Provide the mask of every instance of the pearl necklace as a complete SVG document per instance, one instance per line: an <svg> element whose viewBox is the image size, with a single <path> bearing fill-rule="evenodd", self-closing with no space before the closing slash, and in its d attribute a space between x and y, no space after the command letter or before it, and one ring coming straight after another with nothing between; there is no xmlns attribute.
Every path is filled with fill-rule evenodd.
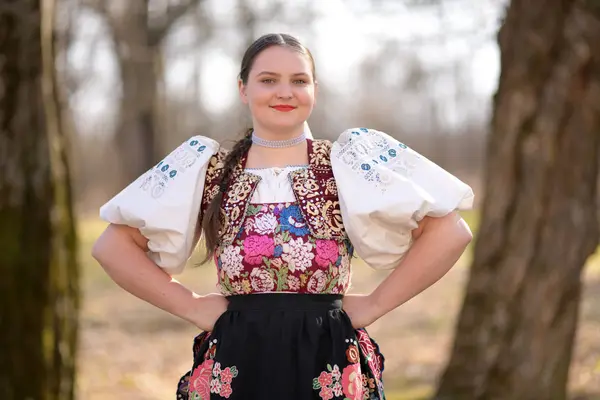
<svg viewBox="0 0 600 400"><path fill-rule="evenodd" d="M301 135L295 138L284 140L269 140L261 138L256 135L253 130L251 138L252 143L263 147L274 148L282 148L291 147L299 144L306 140L306 133L303 132Z"/></svg>

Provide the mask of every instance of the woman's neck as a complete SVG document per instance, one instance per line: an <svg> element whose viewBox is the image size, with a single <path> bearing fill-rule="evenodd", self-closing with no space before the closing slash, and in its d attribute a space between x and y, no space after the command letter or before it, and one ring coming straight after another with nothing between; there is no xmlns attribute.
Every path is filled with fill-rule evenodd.
<svg viewBox="0 0 600 400"><path fill-rule="evenodd" d="M258 137L265 140L272 141L281 141L288 140L296 138L300 136L304 133L304 125L287 129L280 129L276 130L272 129L268 129L259 125L254 125L254 134Z"/></svg>
<svg viewBox="0 0 600 400"><path fill-rule="evenodd" d="M293 165L304 165L308 164L308 145L307 141L304 141L299 144L291 147L281 148L271 148L253 145L251 147L248 153L246 165L247 168L259 168L282 167Z"/></svg>

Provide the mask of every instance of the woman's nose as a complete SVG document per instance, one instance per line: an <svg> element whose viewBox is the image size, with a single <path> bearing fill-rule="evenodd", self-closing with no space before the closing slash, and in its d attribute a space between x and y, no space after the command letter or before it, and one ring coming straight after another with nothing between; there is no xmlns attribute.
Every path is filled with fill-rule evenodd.
<svg viewBox="0 0 600 400"><path fill-rule="evenodd" d="M289 85L285 84L281 84L278 88L277 93L277 97L282 99L286 98L290 98L293 96L292 91Z"/></svg>

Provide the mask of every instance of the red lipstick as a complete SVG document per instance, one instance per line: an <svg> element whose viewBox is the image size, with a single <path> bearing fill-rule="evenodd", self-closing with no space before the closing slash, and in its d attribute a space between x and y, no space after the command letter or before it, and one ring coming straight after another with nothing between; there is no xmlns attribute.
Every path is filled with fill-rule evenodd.
<svg viewBox="0 0 600 400"><path fill-rule="evenodd" d="M271 107L272 108L278 111L283 112L288 112L293 110L297 108L289 105L276 105Z"/></svg>

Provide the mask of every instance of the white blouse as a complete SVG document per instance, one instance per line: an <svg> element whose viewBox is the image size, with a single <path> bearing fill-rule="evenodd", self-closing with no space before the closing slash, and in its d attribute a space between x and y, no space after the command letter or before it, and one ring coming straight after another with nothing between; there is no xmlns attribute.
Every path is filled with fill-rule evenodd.
<svg viewBox="0 0 600 400"><path fill-rule="evenodd" d="M337 183L341 211L346 231L358 255L371 267L377 269L388 269L396 267L412 244L411 231L417 227L417 222L426 216L441 217L453 211L471 209L475 195L470 187L437 165L385 133L365 128L347 129L333 144L331 154L332 169ZM100 217L107 222L135 227L148 239L149 255L159 266L172 275L182 271L198 240L196 233L197 217L200 209L205 177L211 156L219 150L219 143L203 136L194 136L182 144L156 166L141 176L100 208ZM295 198L289 178L289 172L307 166L291 166L283 168L246 169L262 178L250 203L294 202Z"/></svg>
<svg viewBox="0 0 600 400"><path fill-rule="evenodd" d="M277 203L295 202L296 200L289 177L289 174L293 171L307 167L308 166L294 166L266 168L245 168L246 172L260 176L261 180L258 185L250 201L252 204Z"/></svg>

